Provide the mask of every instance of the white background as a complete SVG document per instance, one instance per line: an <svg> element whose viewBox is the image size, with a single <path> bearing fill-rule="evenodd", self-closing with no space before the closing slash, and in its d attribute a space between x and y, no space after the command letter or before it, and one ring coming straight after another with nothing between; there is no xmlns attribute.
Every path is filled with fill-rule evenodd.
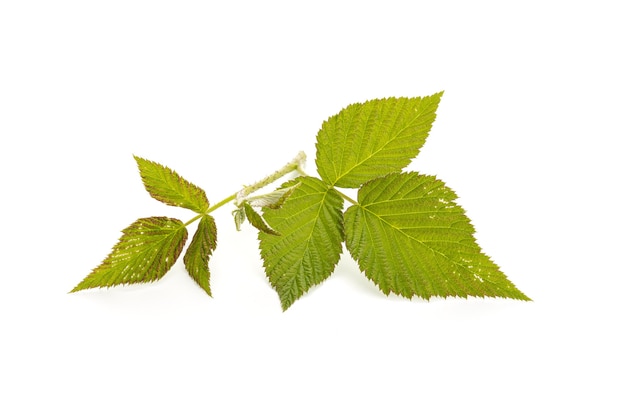
<svg viewBox="0 0 626 417"><path fill-rule="evenodd" d="M624 167L626 68L624 63L625 15L619 1L555 2L338 2L179 2L4 1L0 3L0 156L2 213L0 301L0 416L246 415L300 416L327 415L586 415L625 416L624 304L625 274ZM213 299L206 296L178 264L156 284L67 294L104 257L125 227L139 217L166 215L188 220L191 214L153 201L142 187L132 154L164 163L205 189L213 203L278 168L303 149L309 156L307 170L314 174L315 137L322 121L350 103L388 96L420 96L445 91L431 135L410 169L436 175L456 190L476 229L478 242L532 302L486 299L413 301L383 295L361 273L345 251L334 275L282 313L278 298L264 276L253 230L235 231L229 206L216 212L220 241L211 262Z"/></svg>

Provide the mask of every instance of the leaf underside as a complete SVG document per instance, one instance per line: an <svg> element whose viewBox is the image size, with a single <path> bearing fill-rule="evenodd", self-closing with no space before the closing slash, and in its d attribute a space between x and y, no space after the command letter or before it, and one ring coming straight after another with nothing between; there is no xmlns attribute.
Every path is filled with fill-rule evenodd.
<svg viewBox="0 0 626 417"><path fill-rule="evenodd" d="M462 208L453 201L457 198L454 192L434 177L412 173L394 173L367 183L359 190L358 199L359 204L348 208L344 217L347 248L362 270L385 294L394 293L409 298L416 296L423 298L457 296L501 297L525 300L530 300L512 284L489 257L483 253L474 238L474 229Z"/></svg>
<svg viewBox="0 0 626 417"><path fill-rule="evenodd" d="M198 213L205 213L209 207L209 202L204 190L186 180L169 168L157 163L135 156L145 188L153 198L168 205L186 208Z"/></svg>
<svg viewBox="0 0 626 417"><path fill-rule="evenodd" d="M250 206L259 207L267 207L273 209L279 209L289 197L298 186L298 184L294 185L294 186L282 189L278 189L270 193L259 196L248 197L247 200Z"/></svg>
<svg viewBox="0 0 626 417"><path fill-rule="evenodd" d="M281 234L277 236L259 232L261 254L266 274L271 284L277 292L284 311L313 286L322 282L333 272L342 251L343 233L343 225L342 216L343 200L337 192L321 181L312 177L301 177L283 185L282 188L300 184L279 210L264 209L264 217L272 229Z"/></svg>
<svg viewBox="0 0 626 417"><path fill-rule="evenodd" d="M216 247L217 241L217 228L213 217L208 215L204 215L199 222L197 229L187 250L183 258L185 267L192 279L211 297L210 282L210 272L208 264L210 256Z"/></svg>
<svg viewBox="0 0 626 417"><path fill-rule="evenodd" d="M436 116L436 112L442 93L438 93L428 97L378 99L350 105L324 122L317 136L316 153L317 170L324 181L337 187L355 188L370 180L393 172L397 172L408 165L424 144Z"/></svg>
<svg viewBox="0 0 626 417"><path fill-rule="evenodd" d="M122 236L105 260L70 292L74 292L88 288L107 287L123 284L145 283L154 281L163 277L176 261L182 250L187 238L187 231L184 225L180 220L164 217L150 217L139 219L122 231Z"/></svg>
<svg viewBox="0 0 626 417"><path fill-rule="evenodd" d="M269 234L278 235L279 233L274 230L270 227L267 224L261 215L256 212L249 203L245 202L243 204L244 212L246 217L250 223L252 225L260 231Z"/></svg>

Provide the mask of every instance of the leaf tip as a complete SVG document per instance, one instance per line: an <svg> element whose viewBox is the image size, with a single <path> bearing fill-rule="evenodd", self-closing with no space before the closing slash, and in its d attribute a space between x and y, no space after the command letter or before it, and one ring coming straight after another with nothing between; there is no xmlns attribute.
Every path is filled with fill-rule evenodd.
<svg viewBox="0 0 626 417"><path fill-rule="evenodd" d="M89 286L85 284L85 282L87 278L85 278L75 286L72 290L67 293L69 294L74 293L90 288Z"/></svg>
<svg viewBox="0 0 626 417"><path fill-rule="evenodd" d="M281 307L283 312L286 312L293 304L293 300L282 299L281 297Z"/></svg>
<svg viewBox="0 0 626 417"><path fill-rule="evenodd" d="M206 286L205 288L205 286L201 286L201 287L209 297L213 298L210 288L211 287Z"/></svg>
<svg viewBox="0 0 626 417"><path fill-rule="evenodd" d="M520 291L519 292L520 297L516 299L523 301L530 302L534 302L534 300L529 297Z"/></svg>

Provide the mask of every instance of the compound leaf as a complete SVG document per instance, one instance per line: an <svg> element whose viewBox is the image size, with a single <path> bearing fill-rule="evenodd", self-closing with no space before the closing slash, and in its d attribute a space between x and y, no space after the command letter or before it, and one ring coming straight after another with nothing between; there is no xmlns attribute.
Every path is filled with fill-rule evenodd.
<svg viewBox="0 0 626 417"><path fill-rule="evenodd" d="M209 207L209 202L204 190L186 180L169 168L155 162L135 156L143 183L146 189L153 198L168 205L181 207L189 209L199 213L205 213Z"/></svg>
<svg viewBox="0 0 626 417"><path fill-rule="evenodd" d="M187 250L183 258L186 269L195 282L211 297L210 282L210 273L208 265L210 255L215 250L217 241L217 231L215 222L213 217L209 215L204 215L200 220L197 229Z"/></svg>
<svg viewBox="0 0 626 417"><path fill-rule="evenodd" d="M341 187L355 188L370 180L393 172L397 172L409 164L411 159L415 157L424 143L435 119L437 108L443 92L426 97L378 99L350 105L324 122L317 136L316 150L316 161L317 169L322 179L329 184Z"/></svg>
<svg viewBox="0 0 626 417"><path fill-rule="evenodd" d="M122 231L122 236L105 260L70 292L74 292L88 288L107 287L123 284L145 283L154 281L162 278L175 262L180 254L187 239L187 231L184 225L180 220L164 217L150 217L139 219Z"/></svg>
<svg viewBox="0 0 626 417"><path fill-rule="evenodd" d="M284 188L300 183L280 209L263 208L265 219L273 230L279 232L278 236L260 232L258 236L260 241L260 249L266 274L279 296L284 311L313 286L319 284L332 273L339 259L342 250L343 232L343 222L342 215L343 199L334 189L314 177L301 177L283 185Z"/></svg>
<svg viewBox="0 0 626 417"><path fill-rule="evenodd" d="M470 296L511 298L525 300L530 300L512 284L489 257L482 252L473 235L474 229L462 208L453 201L457 198L454 192L434 177L412 173L395 173L369 182L359 190L358 199L359 204L351 207L345 213L346 246L362 271L387 295L391 292L407 297L418 296L422 298L455 296L464 297Z"/></svg>

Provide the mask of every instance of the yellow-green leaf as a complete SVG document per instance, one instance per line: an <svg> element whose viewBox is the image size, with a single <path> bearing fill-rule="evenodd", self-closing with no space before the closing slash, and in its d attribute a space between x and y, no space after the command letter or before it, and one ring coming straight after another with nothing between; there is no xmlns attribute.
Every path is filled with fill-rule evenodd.
<svg viewBox="0 0 626 417"><path fill-rule="evenodd" d="M339 259L342 250L343 232L342 210L343 201L338 192L314 177L301 177L283 185L283 189L299 182L300 186L294 189L292 194L279 209L264 208L264 217L271 228L281 234L277 236L262 232L258 235L260 242L260 248L266 274L279 296L284 311L313 286L319 284L332 273Z"/></svg>
<svg viewBox="0 0 626 417"><path fill-rule="evenodd" d="M186 180L174 171L167 167L155 162L135 156L143 183L146 189L153 198L168 205L186 208L198 213L205 213L209 207L209 203L204 190Z"/></svg>
<svg viewBox="0 0 626 417"><path fill-rule="evenodd" d="M88 288L107 287L124 284L146 283L161 279L176 261L182 250L187 238L187 231L184 225L180 220L164 217L150 217L139 219L121 232L122 236L105 260L70 292L74 292Z"/></svg>
<svg viewBox="0 0 626 417"><path fill-rule="evenodd" d="M349 208L345 214L346 246L360 268L385 294L394 293L409 298L416 296L423 298L455 296L464 297L470 296L511 298L525 300L530 300L511 283L492 260L482 252L473 235L474 229L461 207L455 203L456 194L434 177L413 173L391 174L365 184L359 191L358 204Z"/></svg>
<svg viewBox="0 0 626 417"><path fill-rule="evenodd" d="M266 222L260 214L256 212L250 204L244 201L243 206L244 212L246 217L252 226L253 226L260 231L266 233L276 235L280 234L274 230L269 226L268 226Z"/></svg>
<svg viewBox="0 0 626 417"><path fill-rule="evenodd" d="M426 140L436 116L436 111L443 93L438 93L427 97L377 99L350 105L324 122L317 136L316 147L317 151L316 160L317 169L322 179L329 184L340 187L355 188L372 179L394 172L398 172L409 164L412 158L416 157Z"/></svg>
<svg viewBox="0 0 626 417"><path fill-rule="evenodd" d="M204 289L207 294L211 297L210 282L210 272L208 264L210 256L216 247L217 239L217 231L215 222L213 217L205 214L200 220L197 229L187 250L183 258L186 269L190 275L199 286Z"/></svg>

